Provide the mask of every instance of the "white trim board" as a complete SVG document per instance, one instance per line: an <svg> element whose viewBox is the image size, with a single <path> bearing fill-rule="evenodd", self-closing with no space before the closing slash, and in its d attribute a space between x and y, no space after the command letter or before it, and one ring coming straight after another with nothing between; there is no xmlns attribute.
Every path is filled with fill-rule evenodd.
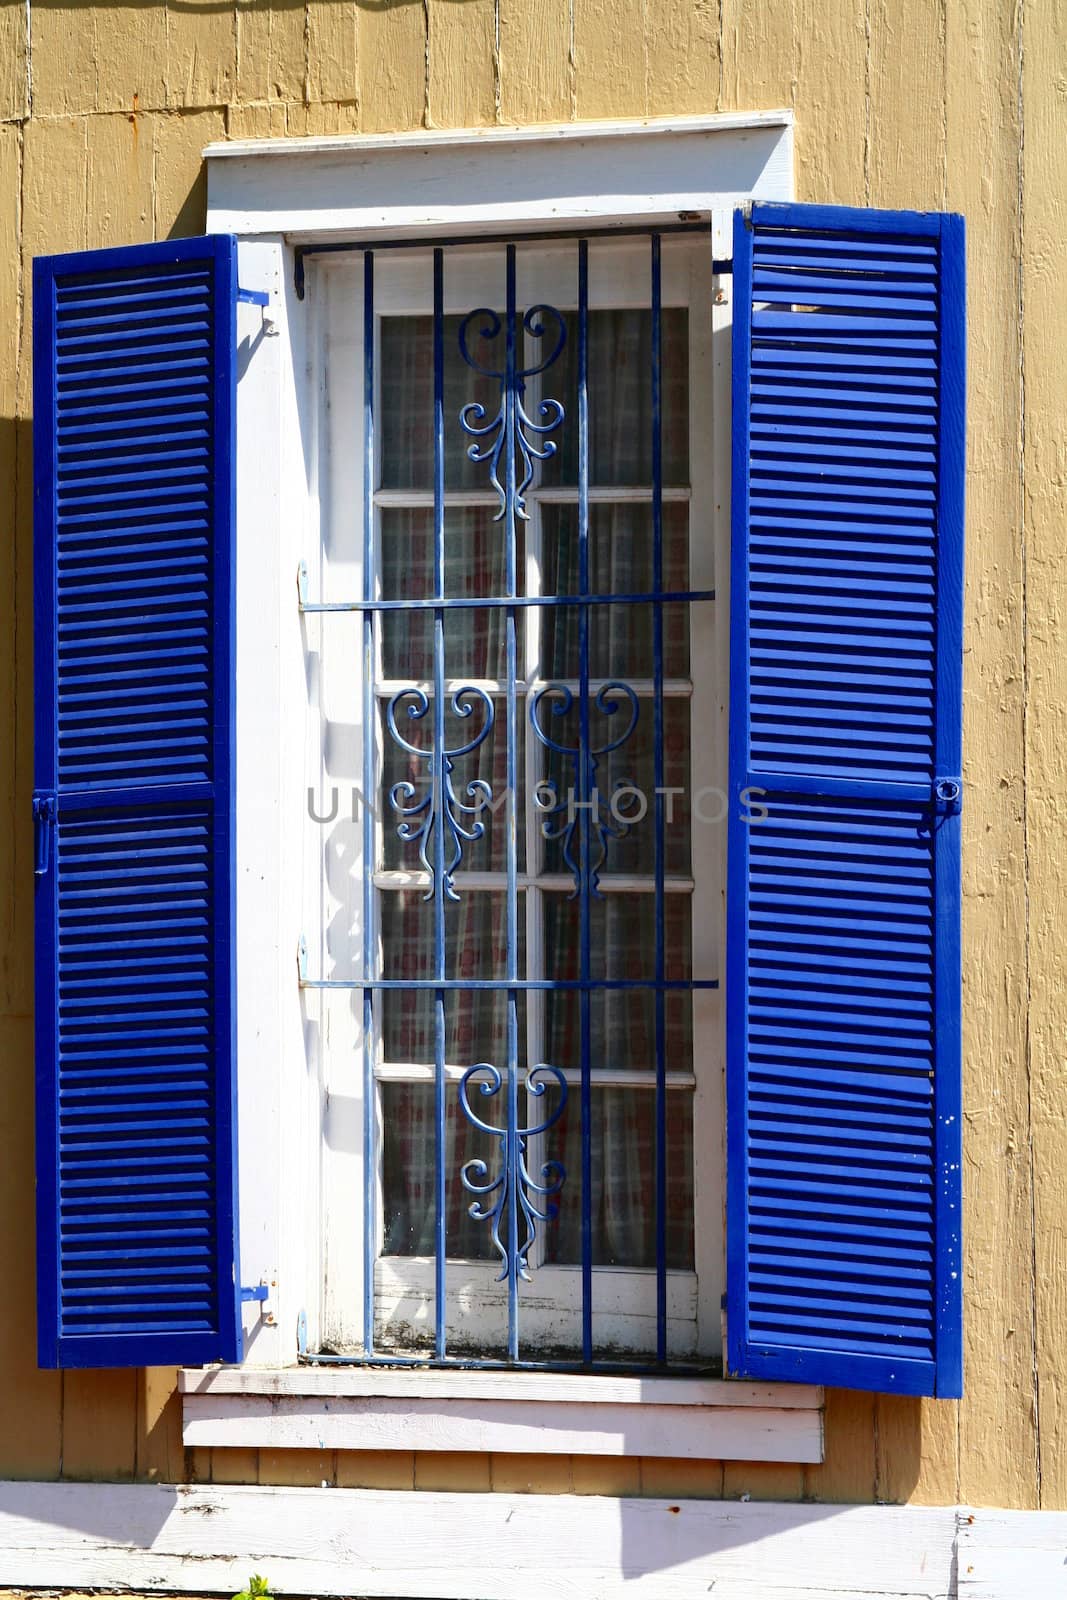
<svg viewBox="0 0 1067 1600"><path fill-rule="evenodd" d="M322 139L243 141L209 145L204 151L208 170L208 229L245 236L285 233L292 241L324 241L351 236L404 236L428 230L472 234L518 228L559 228L611 218L616 224L677 222L680 213L701 215L751 199L789 200L793 192L793 118L787 110L738 115Z"/></svg>
<svg viewBox="0 0 1067 1600"><path fill-rule="evenodd" d="M342 1366L304 1366L275 1369L240 1367L183 1368L178 1375L182 1395L273 1395L323 1399L358 1396L487 1400L575 1402L698 1407L741 1407L818 1410L824 1405L824 1392L820 1387L798 1384L680 1377L588 1375L539 1371L454 1370L352 1365Z"/></svg>
<svg viewBox="0 0 1067 1600"><path fill-rule="evenodd" d="M812 1387L680 1379L598 1378L548 1373L418 1372L350 1367L344 1370L304 1368L274 1373L243 1369L185 1370L181 1375L184 1444L193 1447L300 1449L472 1451L602 1455L607 1457L666 1456L689 1459L813 1463L823 1460L822 1391Z"/></svg>
<svg viewBox="0 0 1067 1600"><path fill-rule="evenodd" d="M0 1586L234 1593L254 1570L267 1576L272 1593L431 1600L534 1600L707 1600L815 1600L955 1600L956 1508L858 1507L499 1494L453 1494L272 1487L203 1487L0 1482ZM1059 1590L1026 1584L1026 1572L1012 1569L1000 1588L984 1588L977 1566L964 1593L1033 1599ZM975 1512L973 1528L1004 1519L1004 1513ZM1024 1549L1027 1523L1020 1521L1016 1538ZM1066 1514L1058 1519L1061 1541L1067 1533Z"/></svg>

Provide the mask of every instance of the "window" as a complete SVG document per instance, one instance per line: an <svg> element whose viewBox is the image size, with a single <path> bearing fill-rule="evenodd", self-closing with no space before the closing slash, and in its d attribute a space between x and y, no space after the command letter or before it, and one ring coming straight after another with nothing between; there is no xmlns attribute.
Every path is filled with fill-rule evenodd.
<svg viewBox="0 0 1067 1600"><path fill-rule="evenodd" d="M456 219L440 175L449 153L395 148L361 167L357 204L332 145L317 169L294 167L232 225L249 234L44 260L35 266L37 1000L41 1361L52 1365L167 1364L239 1357L242 1301L250 1360L285 1362L304 1323L310 1352L365 1339L341 1305L369 1307L394 1347L421 1361L428 1299L417 1112L425 1088L427 1012L361 969L364 959L417 965L429 948L418 893L454 866L459 912L489 937L433 939L434 960L471 952L505 985L509 1064L552 1067L551 1050L575 1035L546 979L517 978L573 959L574 941L556 933L569 861L529 803L503 862L505 914L499 917L502 812L491 807L463 860L442 863L443 828L419 868L407 867L368 804L336 839L305 815L308 772L391 788L418 832L420 738L430 715L492 730L470 742L472 805L508 762L560 783L568 760L533 729L540 708L589 709L573 677L574 472L563 447L533 477L514 596L488 554L495 485L446 448L443 501L421 483L407 397L425 387L426 241ZM688 538L691 596L688 672L665 665L683 637L664 621L663 719L689 676L690 750L713 778L729 588L729 762L725 941L706 944L717 880L691 827L688 889L666 828L661 852L664 968L670 907L690 906L693 1082L661 1081L679 1059L656 1053L672 1155L691 1122L671 1105L692 1093L693 1272L680 1226L657 1262L657 1349L647 1335L647 1207L618 1265L617 1327L594 1319L594 1346L630 1362L667 1356L701 1359L721 1184L714 1171L715 992L697 987L721 962L725 977L727 1361L732 1374L918 1393L960 1393L958 845L964 301L960 219L757 203L734 214L732 280L724 259L738 173L707 202L706 141L728 135L740 172L762 147L731 127L636 132L633 163L612 166L614 222L660 234L662 373L686 346L688 430L662 429L663 561L684 564L670 494L688 489ZM503 133L479 141L479 192L462 224L516 239L521 218L587 227L590 295L586 347L620 350L619 321L642 332L644 268L624 266L633 245L596 239L592 150L621 135L611 129L568 135L547 167L565 200L511 193L517 158ZM590 363L590 531L637 560L648 464L633 454L634 483L612 482L592 416L627 393L622 359ZM428 608L418 522L483 540L482 570L465 576L444 539L441 584L478 582L478 593L429 596L473 681L449 689L447 651L427 657L415 615ZM359 262L341 229L379 230L406 162L405 212L375 279L367 475ZM515 254L515 310L551 304L574 330L575 245L560 239ZM477 1347L464 1319L470 1283L486 1295L490 1336L511 1340L469 1217L439 1298L458 1351ZM483 304L500 317L499 275L482 293L478 262L499 247L443 246L439 327ZM598 908L650 898L646 839L633 816L608 839ZM529 383L538 440L564 439L553 400L573 408L573 338ZM634 624L606 633L618 721L649 698ZM530 1242L536 1273L575 1279L573 1210ZM694 241L667 237L680 212L711 216L717 276L703 263L670 282ZM448 979L432 973L438 1058L464 1075ZM573 1164L572 1098L527 1158ZM700 532L725 517L723 453L731 453L731 555ZM586 990L608 1041L648 1035L614 1023L604 988ZM612 591L587 601L591 650L604 644L595 619L631 604ZM611 784L642 754L636 731L603 758ZM462 973L488 1037L498 1051L493 994ZM574 1301L549 1301L564 1351L578 1348ZM469 425L486 426L494 394L471 368ZM370 1115L387 1096L399 1097L395 1149ZM734 332L692 359L709 291L713 330ZM594 1083L610 1091L629 1119L645 1082ZM352 1057L361 1042L370 997L369 1095ZM704 614L716 618L707 679L699 668ZM408 714L409 750L391 736L388 705ZM538 1109L558 1111L563 1081L550 1071ZM321 272L330 293L300 300L300 279ZM353 538L368 500L371 561ZM531 318L515 360L544 345ZM674 1310L673 1285L696 1296L696 1314ZM596 1250L618 1252L597 1209ZM304 931L303 987L294 968L295 929ZM244 1272L237 1254L237 1129ZM613 958L629 941L609 927L602 949ZM694 716L710 682L712 726ZM739 188L771 183L769 160ZM303 234L296 253L266 229ZM743 801L763 789L760 826ZM568 604L541 605L551 581Z"/></svg>
<svg viewBox="0 0 1067 1600"><path fill-rule="evenodd" d="M306 259L307 306L318 327L312 384L325 399L319 436L320 529L313 527L304 612L317 673L317 732L310 740L309 939L309 1015L318 1021L331 1104L372 1097L361 1140L328 1163L326 1345L344 1353L362 1348L372 1313L343 1267L362 1207L374 1277L373 1351L563 1361L718 1358L722 1242L716 1161L698 1164L713 1192L694 1206L694 1148L720 1148L722 1055L717 996L726 798L714 623L715 517L708 447L712 414L710 239L704 226L678 232L378 250ZM514 386L507 384L509 328L516 339Z"/></svg>

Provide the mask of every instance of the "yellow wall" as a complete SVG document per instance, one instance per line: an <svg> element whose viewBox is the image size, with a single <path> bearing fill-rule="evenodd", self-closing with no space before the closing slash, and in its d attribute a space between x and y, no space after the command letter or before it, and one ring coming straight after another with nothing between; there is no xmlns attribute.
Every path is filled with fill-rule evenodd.
<svg viewBox="0 0 1067 1600"><path fill-rule="evenodd" d="M1055 0L351 0L111 0L32 0L29 42L24 0L0 0L0 743L12 753L0 780L0 1477L185 1476L252 1481L697 1494L1067 1507L1067 1073L1064 1069L1067 878L1067 370L1067 170L1067 9ZM211 139L783 107L797 112L797 195L804 200L957 209L968 215L970 267L970 451L965 680L965 1110L967 1399L958 1404L831 1393L825 1463L821 1468L514 1458L182 1452L172 1373L42 1374L34 1367L32 1109L30 274L34 254L200 231L205 217L201 148Z"/></svg>

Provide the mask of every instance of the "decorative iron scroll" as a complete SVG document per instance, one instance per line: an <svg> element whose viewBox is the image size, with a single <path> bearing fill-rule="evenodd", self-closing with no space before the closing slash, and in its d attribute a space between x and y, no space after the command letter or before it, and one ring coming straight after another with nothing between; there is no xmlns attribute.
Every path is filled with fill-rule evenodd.
<svg viewBox="0 0 1067 1600"><path fill-rule="evenodd" d="M528 1140L551 1129L559 1121L567 1101L567 1082L561 1069L543 1063L530 1069L523 1086L530 1097L543 1098L548 1086L545 1075L550 1075L560 1090L559 1102L542 1121L524 1128L497 1127L479 1117L469 1102L472 1083L486 1098L499 1094L504 1080L498 1068L489 1063L478 1063L465 1070L459 1085L459 1101L470 1124L499 1141L503 1159L500 1171L491 1178L489 1163L478 1157L465 1162L460 1172L465 1190L477 1197L468 1208L473 1220L490 1222L492 1240L503 1264L496 1281L503 1281L514 1271L517 1276L530 1282L529 1252L536 1239L538 1223L547 1223L558 1216L558 1207L551 1197L560 1192L567 1176L563 1165L554 1159L543 1163L536 1178L531 1174L527 1160ZM502 1234L511 1207L518 1207L518 1242L514 1255Z"/></svg>
<svg viewBox="0 0 1067 1600"><path fill-rule="evenodd" d="M434 747L418 747L404 738L397 725L397 710L405 700L408 718L419 721L428 714L430 700L424 690L413 686L397 691L387 703L387 723L392 737L405 751L430 765L432 782L419 799L417 785L409 780L396 781L389 790L390 805L402 817L395 830L402 841L419 844L419 857L431 880L424 900L434 898L435 868L429 854L438 812L445 835L445 855L441 886L446 897L454 902L460 900L452 878L462 861L464 842L473 842L484 836L485 826L479 814L492 803L492 787L485 778L470 779L464 791L466 799L459 799L452 779L456 760L476 750L485 741L495 721L492 700L482 689L472 686L459 687L451 697L451 710L460 718L470 718L478 701L484 709L486 719L476 735L463 745L441 751L441 804L435 805Z"/></svg>
<svg viewBox="0 0 1067 1600"><path fill-rule="evenodd" d="M537 405L538 422L529 416L523 403L526 380L545 371L558 359L566 341L566 325L560 312L547 304L532 306L521 319L520 328L536 339L545 339L547 319L555 324L556 342L549 354L536 366L520 369L513 366L517 329L513 324L508 330L509 362L503 371L485 367L469 352L468 329L479 319L484 319L476 331L485 341L497 338L503 325L500 314L481 306L465 316L459 331L459 347L464 360L477 373L500 382L500 404L491 421L481 402L467 402L460 411L460 426L474 440L467 449L469 459L476 463L489 462L489 479L500 498L500 507L493 520L504 518L508 503L508 485L500 480L500 459L511 444L516 464L521 460L523 473L515 485L513 507L516 516L528 519L524 495L533 478L535 461L547 459L556 453L556 441L544 438L562 423L565 413L561 401L544 397Z"/></svg>
<svg viewBox="0 0 1067 1600"><path fill-rule="evenodd" d="M553 780L542 779L534 795L534 802L545 815L540 828L546 840L562 840L562 858L574 877L575 886L570 899L579 894L584 873L591 893L600 898L599 877L607 858L609 839L621 840L628 835L631 823L618 816L611 797L632 790L633 786L623 778L616 779L611 796L599 797L596 781L600 758L620 748L632 735L640 714L637 693L624 682L608 682L598 690L592 702L603 715L613 716L625 705L630 716L615 738L589 750L588 783L582 784L582 745L569 746L552 737L539 722L540 709L546 694L552 697L550 715L563 718L570 710L576 697L566 685L550 683L536 692L530 702L530 719L534 732L544 745L566 758L572 765L576 781L573 791L561 797ZM582 814L590 817L590 860L584 861L580 843L575 854L576 836Z"/></svg>

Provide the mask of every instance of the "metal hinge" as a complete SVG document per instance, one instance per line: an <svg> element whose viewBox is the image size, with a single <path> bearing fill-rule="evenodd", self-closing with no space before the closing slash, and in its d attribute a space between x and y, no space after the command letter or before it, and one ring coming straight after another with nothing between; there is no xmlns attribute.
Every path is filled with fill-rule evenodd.
<svg viewBox="0 0 1067 1600"><path fill-rule="evenodd" d="M36 791L32 798L32 812L34 823L34 876L43 876L49 871L51 852L51 837L56 818L56 796L53 792Z"/></svg>
<svg viewBox="0 0 1067 1600"><path fill-rule="evenodd" d="M939 777L934 780L933 793L935 809L938 815L951 815L960 813L962 803L962 780L958 777Z"/></svg>
<svg viewBox="0 0 1067 1600"><path fill-rule="evenodd" d="M267 1306L271 1288L275 1286L276 1279L268 1280L264 1278L255 1286L241 1286L239 1292L239 1298L242 1303L259 1302L262 1308L261 1313L264 1322L269 1325L274 1325L275 1321L274 1313Z"/></svg>
<svg viewBox="0 0 1067 1600"><path fill-rule="evenodd" d="M262 313L262 321L263 331L266 336L274 336L279 332L277 322L270 310L270 295L268 291L246 289L238 287L236 297L238 302L259 307Z"/></svg>

